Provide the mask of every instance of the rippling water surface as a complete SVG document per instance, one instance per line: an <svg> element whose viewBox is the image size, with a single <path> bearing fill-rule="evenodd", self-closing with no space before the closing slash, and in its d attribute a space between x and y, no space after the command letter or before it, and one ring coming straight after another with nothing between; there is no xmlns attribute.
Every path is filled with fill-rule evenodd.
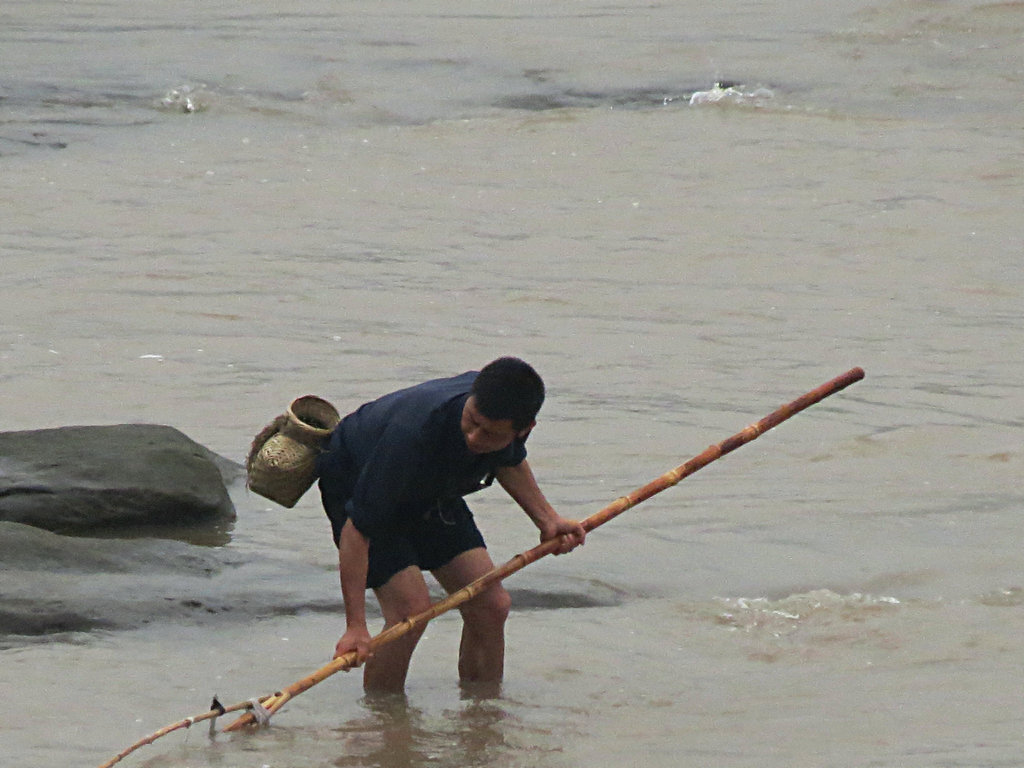
<svg viewBox="0 0 1024 768"><path fill-rule="evenodd" d="M515 575L506 691L498 701L460 700L454 679L459 619L438 618L417 653L406 701L364 701L355 675L335 677L295 700L266 732L209 740L205 726L164 738L125 761L148 766L803 766L1019 766L1024 563L1020 552L1024 408L1022 229L1024 3L959 0L668 4L459 2L114 3L6 2L0 10L0 287L0 386L6 430L135 420L171 424L223 455L241 461L252 435L295 396L316 391L346 409L391 388L518 353L539 367L550 390L530 456L548 496L565 515L585 516L831 377L860 364L868 378L594 533L583 550ZM5 643L0 666L4 766L96 765L159 726L205 709L212 693L232 702L272 692L321 666L340 632L332 548L314 493L288 512L234 489L239 516L228 551L276 562L272 575L245 588L290 595L273 618L160 621L134 631L62 634ZM475 506L497 561L534 544L531 525L495 492ZM167 599L188 601L192 587L166 579Z"/></svg>

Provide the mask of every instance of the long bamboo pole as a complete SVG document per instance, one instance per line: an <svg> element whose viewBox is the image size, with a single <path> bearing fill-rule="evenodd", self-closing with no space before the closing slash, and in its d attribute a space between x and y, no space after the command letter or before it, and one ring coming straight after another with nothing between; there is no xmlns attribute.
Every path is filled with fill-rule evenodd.
<svg viewBox="0 0 1024 768"><path fill-rule="evenodd" d="M765 417L627 495L620 498L582 521L583 527L589 532L656 494L677 484L686 477L745 444L800 412L862 379L865 375L863 369L856 367L782 406ZM280 691L256 700L261 709L259 717L251 711L257 709L252 700L225 707L220 707L169 725L138 741L98 768L109 768L137 749L171 732L231 711L250 710L227 726L223 731L230 732L266 719L278 711L290 700L338 672L350 669L358 663L355 651L335 659L314 672ZM462 589L433 604L427 609L379 633L369 642L371 651L402 636L442 614L468 601L492 585L558 549L559 539L551 539L517 555L502 565L496 567Z"/></svg>

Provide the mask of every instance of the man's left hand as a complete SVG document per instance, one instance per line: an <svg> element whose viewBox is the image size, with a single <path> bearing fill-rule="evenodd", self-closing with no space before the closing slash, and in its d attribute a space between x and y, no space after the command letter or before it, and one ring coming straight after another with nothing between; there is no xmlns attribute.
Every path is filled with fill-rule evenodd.
<svg viewBox="0 0 1024 768"><path fill-rule="evenodd" d="M586 532L580 522L559 517L541 530L541 541L543 542L556 537L560 538L560 546L552 553L558 555L567 553L585 543Z"/></svg>

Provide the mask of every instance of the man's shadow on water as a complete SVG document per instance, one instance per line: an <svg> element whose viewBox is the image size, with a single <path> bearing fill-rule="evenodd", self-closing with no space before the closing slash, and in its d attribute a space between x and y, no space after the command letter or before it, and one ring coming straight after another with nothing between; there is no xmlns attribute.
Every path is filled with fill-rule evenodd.
<svg viewBox="0 0 1024 768"><path fill-rule="evenodd" d="M422 766L450 765L468 768L501 766L517 747L508 741L509 732L522 728L500 697L475 695L472 691L463 691L461 707L448 709L438 715L429 715L419 708L411 705L404 694L366 695L361 701L366 715L349 721L336 730L341 736L344 753L331 763L338 768L418 768Z"/></svg>

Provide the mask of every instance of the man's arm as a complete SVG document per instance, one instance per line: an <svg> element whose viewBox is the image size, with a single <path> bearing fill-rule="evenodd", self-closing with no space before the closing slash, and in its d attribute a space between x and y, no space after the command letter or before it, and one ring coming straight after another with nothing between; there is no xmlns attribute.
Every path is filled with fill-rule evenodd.
<svg viewBox="0 0 1024 768"><path fill-rule="evenodd" d="M356 650L360 664L368 658L370 636L366 621L366 610L365 597L369 542L349 519L345 523L341 532L339 543L339 569L342 593L345 607L346 631L337 643L334 658L339 657L350 651Z"/></svg>
<svg viewBox="0 0 1024 768"><path fill-rule="evenodd" d="M338 543L340 579L346 614L346 632L336 645L335 658L353 650L358 651L360 664L368 658L370 635L367 628L365 599L370 536L390 524L407 495L406 489L416 481L417 462L422 450L416 433L412 431L400 420L388 425L363 463L351 497L346 503L348 518L342 528Z"/></svg>
<svg viewBox="0 0 1024 768"><path fill-rule="evenodd" d="M504 489L528 515L540 531L540 537L542 541L561 536L562 544L556 554L564 554L585 542L586 533L579 522L563 518L557 513L544 496L537 483L528 463L525 459L517 465L498 468L495 476Z"/></svg>

